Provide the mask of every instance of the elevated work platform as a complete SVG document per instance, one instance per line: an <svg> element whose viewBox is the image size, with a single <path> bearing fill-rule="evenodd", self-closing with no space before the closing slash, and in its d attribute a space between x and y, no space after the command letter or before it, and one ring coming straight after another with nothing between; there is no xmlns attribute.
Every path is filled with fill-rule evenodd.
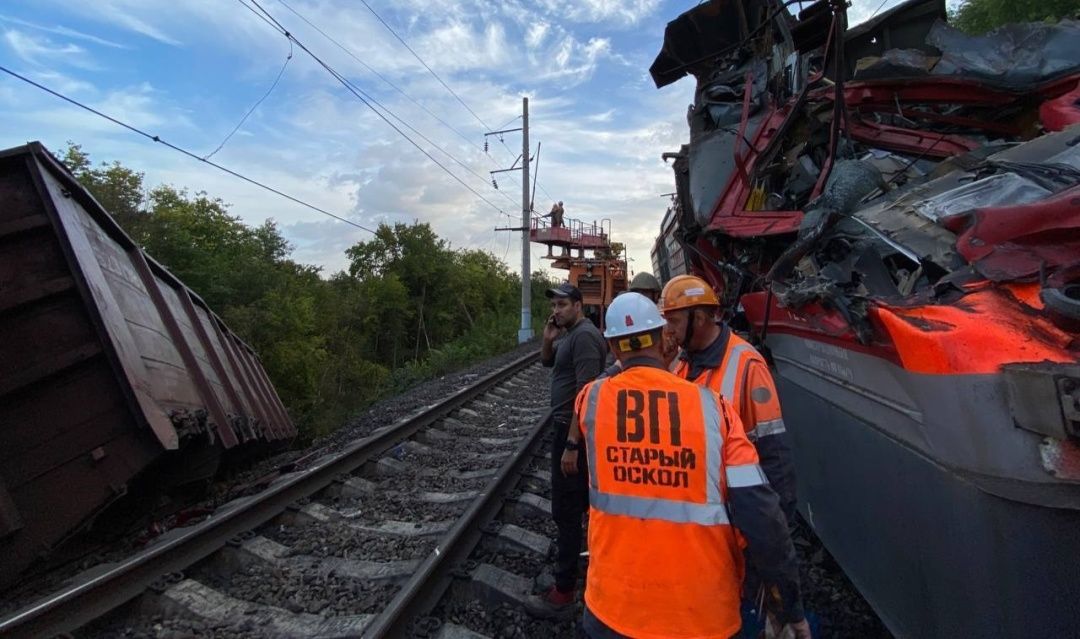
<svg viewBox="0 0 1080 639"><path fill-rule="evenodd" d="M535 218L531 220L530 241L548 246L547 259L552 260L551 267L568 271L567 279L581 291L586 315L602 329L604 311L616 295L626 289L628 284L626 262L621 255L622 247L611 242L610 220L585 224L579 220L567 219L564 225L552 226L549 219ZM561 247L557 254L552 247ZM592 251L587 258L585 251Z"/></svg>
<svg viewBox="0 0 1080 639"><path fill-rule="evenodd" d="M561 226L552 226L548 220L543 218L533 218L531 222L530 235L530 241L547 245L549 249L548 256L553 257L550 248L556 246L566 249L578 249L579 253L585 250L610 250L610 221L606 220L599 223L594 222L586 224L579 220L569 219Z"/></svg>

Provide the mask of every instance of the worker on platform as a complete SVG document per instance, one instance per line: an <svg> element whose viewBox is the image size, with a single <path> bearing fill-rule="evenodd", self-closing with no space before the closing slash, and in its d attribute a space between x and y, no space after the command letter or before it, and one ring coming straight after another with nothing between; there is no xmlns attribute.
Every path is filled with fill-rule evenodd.
<svg viewBox="0 0 1080 639"><path fill-rule="evenodd" d="M654 304L658 303L662 290L660 283L655 276L648 272L641 272L634 276L630 284L629 290L643 295L651 300Z"/></svg>
<svg viewBox="0 0 1080 639"><path fill-rule="evenodd" d="M795 554L786 521L736 413L714 390L680 379L663 368L660 341L665 321L654 304L638 293L617 296L607 311L605 337L625 369L619 375L590 382L575 399L575 417L579 427L569 431L560 468L567 476L587 471L590 501L589 539L590 561L587 577L583 628L589 638L730 638L741 629L739 606L744 562L741 548L745 540L748 556L782 603L781 619L798 639L808 639L811 633L803 614ZM582 440L588 457L587 470L583 471L580 463Z"/></svg>
<svg viewBox="0 0 1080 639"><path fill-rule="evenodd" d="M560 462L571 421L574 399L580 390L602 372L607 350L606 342L596 326L583 313L581 291L567 281L559 286L546 291L552 311L542 335L541 361L544 366L552 368L550 397L554 435L551 446L551 501L552 517L557 527L556 546L555 584L541 595L530 598L525 605L530 613L543 617L569 612L575 598L579 570L578 565L583 542L583 518L588 510L588 488L584 476L586 471L582 457L582 473L567 476L560 472Z"/></svg>
<svg viewBox="0 0 1080 639"><path fill-rule="evenodd" d="M546 218L551 217L551 224L552 228L558 228L563 226L563 222L564 210L562 201L559 201L553 205L549 213L543 216Z"/></svg>

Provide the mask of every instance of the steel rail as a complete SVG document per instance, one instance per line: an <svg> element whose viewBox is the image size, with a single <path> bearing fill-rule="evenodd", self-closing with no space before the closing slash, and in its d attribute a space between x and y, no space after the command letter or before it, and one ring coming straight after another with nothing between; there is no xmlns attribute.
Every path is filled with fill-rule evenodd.
<svg viewBox="0 0 1080 639"><path fill-rule="evenodd" d="M446 534L383 611L364 628L362 638L412 637L411 625L435 607L450 584L454 572L461 567L478 544L483 534L483 528L493 519L508 499L510 491L514 488L532 455L529 454L541 440L551 417L551 409L548 409L514 453L503 465L495 477Z"/></svg>
<svg viewBox="0 0 1080 639"><path fill-rule="evenodd" d="M52 636L70 632L102 616L144 592L159 578L173 572L182 571L226 545L233 536L260 526L286 510L289 505L300 499L316 493L398 443L437 421L537 360L538 352L517 359L506 366L487 375L443 400L331 455L325 460L316 461L314 466L273 484L259 494L235 500L223 506L208 519L114 565L103 572L50 595L0 620L0 636L14 638Z"/></svg>

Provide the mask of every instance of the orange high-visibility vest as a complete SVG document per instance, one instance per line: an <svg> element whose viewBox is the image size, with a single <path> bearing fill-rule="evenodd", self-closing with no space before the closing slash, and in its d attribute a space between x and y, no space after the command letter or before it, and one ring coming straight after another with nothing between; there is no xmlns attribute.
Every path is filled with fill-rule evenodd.
<svg viewBox="0 0 1080 639"><path fill-rule="evenodd" d="M585 599L590 611L603 623L623 634L640 639L729 638L740 629L739 602L744 563L736 531L729 523L726 501L727 488L766 484L755 448L746 437L738 417L715 392L680 379L665 370L634 365L617 376L591 382L578 394L576 409L589 457L590 511L588 548L590 556Z"/></svg>
<svg viewBox="0 0 1080 639"><path fill-rule="evenodd" d="M704 370L696 379L690 381L717 391L738 413L750 440L785 432L778 395L767 364L762 356L753 346L729 330L729 338L719 367ZM673 374L687 380L691 369L689 361L679 360Z"/></svg>

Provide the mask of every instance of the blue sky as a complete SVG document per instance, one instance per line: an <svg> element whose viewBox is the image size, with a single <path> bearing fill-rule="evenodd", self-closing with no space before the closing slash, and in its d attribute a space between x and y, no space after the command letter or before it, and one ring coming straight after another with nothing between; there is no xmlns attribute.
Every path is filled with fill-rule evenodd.
<svg viewBox="0 0 1080 639"><path fill-rule="evenodd" d="M657 91L646 71L660 48L665 24L695 3L649 0L367 1L487 124L497 128L520 114L521 96L530 97L532 142L542 141L536 209L544 213L554 198L564 200L568 216L589 221L611 218L614 238L627 244L632 269L649 269L649 251L673 184L671 170L659 157L687 139L685 109L692 100L693 82L689 78ZM292 8L346 47L349 55L303 22L279 0L259 2L312 51L482 178L475 176L405 128L408 135L495 206L487 204L439 168L297 48L276 87L213 160L370 228L381 222L425 220L455 245L490 250L518 270L521 240L492 231L520 215L520 188L512 177L499 177L499 192L485 179L489 170L510 165L521 146L516 133L504 137L514 154L493 142L489 157L481 151L483 127L358 0L285 0ZM288 41L235 0L99 0L83 3L58 0L8 0L0 5L0 64L203 156L215 149L274 81L291 50ZM71 139L97 160L116 160L145 173L149 187L163 182L218 196L233 205L232 212L253 225L273 217L295 248L294 258L334 271L345 266L344 249L370 235L265 192L137 136L3 74L0 85L0 148L38 139L57 152ZM855 0L851 23L868 17L881 2ZM407 98L364 67L356 57L402 89ZM533 245L533 269L544 265L541 246ZM465 136L450 130L411 100L415 100Z"/></svg>

